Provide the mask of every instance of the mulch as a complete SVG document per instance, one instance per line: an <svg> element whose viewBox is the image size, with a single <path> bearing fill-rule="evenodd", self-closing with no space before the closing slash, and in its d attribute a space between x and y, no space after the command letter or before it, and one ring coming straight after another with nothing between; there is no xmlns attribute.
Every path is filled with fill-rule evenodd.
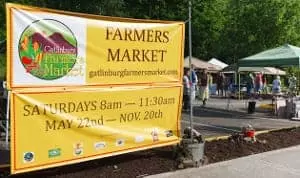
<svg viewBox="0 0 300 178"><path fill-rule="evenodd" d="M237 143L227 139L225 140L219 140L206 143L205 148L205 154L207 157L209 163L213 163L232 159L240 157L264 152L292 146L299 145L300 143L300 128L293 129L287 129L279 131L276 131L264 134L261 134L256 137L258 141L254 143L244 141L240 143Z"/></svg>
<svg viewBox="0 0 300 178"><path fill-rule="evenodd" d="M172 145L160 148L142 151L106 158L87 162L40 171L12 176L10 177L19 178L23 178L28 177L32 178L36 177L67 178L77 178L88 177L92 178L105 177L120 177L125 178L140 177L172 171L177 169ZM295 128L293 129L287 129L279 131L276 131L264 134L260 134L257 138L258 142L252 143L244 141L236 142L229 139L211 141L205 143L205 155L209 164L212 163L228 160L240 157L278 149L292 146L300 144L300 128Z"/></svg>

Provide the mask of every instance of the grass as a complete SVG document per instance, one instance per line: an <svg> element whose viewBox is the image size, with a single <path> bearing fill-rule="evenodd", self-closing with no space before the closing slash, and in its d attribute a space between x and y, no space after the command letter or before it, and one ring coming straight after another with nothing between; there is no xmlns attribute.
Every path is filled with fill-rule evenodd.
<svg viewBox="0 0 300 178"><path fill-rule="evenodd" d="M5 80L6 66L6 56L4 54L0 54L0 80Z"/></svg>

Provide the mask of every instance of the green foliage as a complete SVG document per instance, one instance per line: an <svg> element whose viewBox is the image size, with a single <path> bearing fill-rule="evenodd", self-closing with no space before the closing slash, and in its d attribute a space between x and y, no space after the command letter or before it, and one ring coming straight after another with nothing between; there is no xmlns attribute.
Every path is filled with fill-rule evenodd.
<svg viewBox="0 0 300 178"><path fill-rule="evenodd" d="M5 79L6 67L6 56L4 54L0 54L0 80L4 80Z"/></svg>
<svg viewBox="0 0 300 178"><path fill-rule="evenodd" d="M292 0L288 1L282 0L267 0L263 1L259 0L246 0L242 1L236 0L230 0L228 11L229 13L226 24L227 28L224 28L224 33L223 40L225 45L229 46L223 50L228 50L226 55L226 51L223 51L223 56L233 57L233 59L238 59L261 51L288 43L295 45L299 45L299 39L300 35L299 30L299 20L300 14L298 10L300 6L299 0Z"/></svg>
<svg viewBox="0 0 300 178"><path fill-rule="evenodd" d="M261 51L288 43L296 46L300 44L300 0L208 0L192 0L192 30L193 56L206 60L214 57L223 60L224 62L231 63L235 62L239 59ZM152 19L186 21L188 18L188 0L88 0L0 0L0 20L1 24L5 24L5 2L11 2L28 5L51 8L55 9L101 15ZM5 39L5 25L0 25L0 40ZM187 52L188 45L188 31L186 27L186 44L185 52Z"/></svg>
<svg viewBox="0 0 300 178"><path fill-rule="evenodd" d="M289 78L289 77L294 75L297 79L297 91L299 94L300 88L300 68L298 67L288 67L290 68L286 68L285 70L287 74L287 78Z"/></svg>

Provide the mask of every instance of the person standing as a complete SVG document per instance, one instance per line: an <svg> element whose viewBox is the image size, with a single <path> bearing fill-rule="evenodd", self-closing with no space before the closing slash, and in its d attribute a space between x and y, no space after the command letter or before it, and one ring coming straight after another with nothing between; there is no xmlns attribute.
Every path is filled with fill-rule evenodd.
<svg viewBox="0 0 300 178"><path fill-rule="evenodd" d="M195 100L196 96L196 91L197 87L196 86L198 82L198 78L195 71L193 63L191 66L191 70L190 74L192 78L191 85L191 97L193 101Z"/></svg>
<svg viewBox="0 0 300 178"><path fill-rule="evenodd" d="M290 94L295 94L297 87L297 79L293 73L289 78L288 82L289 84L289 90Z"/></svg>
<svg viewBox="0 0 300 178"><path fill-rule="evenodd" d="M231 77L229 76L225 76L224 74L224 88L225 98L227 98L227 94L229 90L229 87L231 83Z"/></svg>
<svg viewBox="0 0 300 178"><path fill-rule="evenodd" d="M220 72L217 78L217 86L218 96L222 96L223 98L224 94L225 82L225 78L224 74Z"/></svg>
<svg viewBox="0 0 300 178"><path fill-rule="evenodd" d="M208 87L209 77L206 69L205 68L201 76L199 81L200 89L200 94L203 104L203 106L205 106L207 101L209 97L209 91Z"/></svg>
<svg viewBox="0 0 300 178"><path fill-rule="evenodd" d="M190 85L189 74L189 70L185 68L184 70L183 83L183 109L184 111L188 111L190 107Z"/></svg>
<svg viewBox="0 0 300 178"><path fill-rule="evenodd" d="M247 95L250 96L251 94L251 90L253 89L254 85L254 81L253 77L251 73L249 73L246 79L246 83L247 87L246 86L247 90Z"/></svg>
<svg viewBox="0 0 300 178"><path fill-rule="evenodd" d="M267 95L268 91L267 84L267 80L265 75L263 75L262 79L263 79L262 83L263 81L263 89L262 89Z"/></svg>
<svg viewBox="0 0 300 178"><path fill-rule="evenodd" d="M278 76L274 79L276 80L273 80L272 93L275 94L279 94L281 91L281 85L280 76Z"/></svg>
<svg viewBox="0 0 300 178"><path fill-rule="evenodd" d="M256 92L260 93L261 92L263 83L262 78L262 73L261 72L257 74L255 80L255 84Z"/></svg>

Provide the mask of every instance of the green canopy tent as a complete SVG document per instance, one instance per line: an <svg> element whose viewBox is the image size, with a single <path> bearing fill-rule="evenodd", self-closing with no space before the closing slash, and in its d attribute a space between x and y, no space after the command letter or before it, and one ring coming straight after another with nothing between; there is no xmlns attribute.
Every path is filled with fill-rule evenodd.
<svg viewBox="0 0 300 178"><path fill-rule="evenodd" d="M300 66L300 48L292 45L287 44L276 48L267 50L248 57L240 59L238 62L238 66L241 67L281 67L296 66Z"/></svg>
<svg viewBox="0 0 300 178"><path fill-rule="evenodd" d="M292 45L286 44L285 45L275 48L264 51L248 57L243 58L238 61L238 67L283 67L296 66L300 67L300 48ZM239 85L240 83L240 74L239 76ZM239 97L240 99L240 94Z"/></svg>

